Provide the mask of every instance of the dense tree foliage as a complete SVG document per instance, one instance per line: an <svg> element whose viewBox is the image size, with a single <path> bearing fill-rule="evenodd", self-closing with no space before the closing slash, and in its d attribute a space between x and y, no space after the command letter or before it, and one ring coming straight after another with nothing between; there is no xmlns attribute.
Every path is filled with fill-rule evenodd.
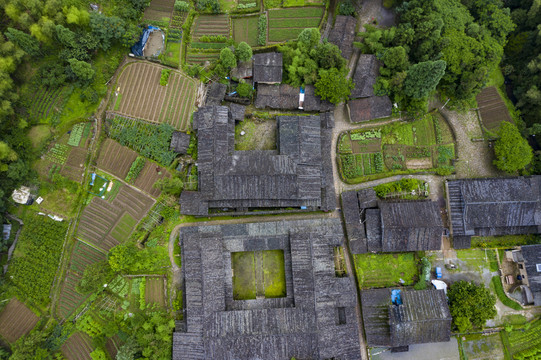
<svg viewBox="0 0 541 360"><path fill-rule="evenodd" d="M494 163L498 169L502 170L508 173L513 174L520 170L524 169L533 159L532 149L526 140L521 135L519 131L515 125L508 122L502 122L498 134L499 138L495 143L494 149L496 157Z"/></svg>
<svg viewBox="0 0 541 360"><path fill-rule="evenodd" d="M252 48L245 42L240 42L235 51L236 58L240 61L246 61L252 58Z"/></svg>
<svg viewBox="0 0 541 360"><path fill-rule="evenodd" d="M477 285L473 282L459 281L451 285L447 294L449 301L450 312L453 319L453 323L459 332L464 332L469 330L473 327L482 328L487 320L493 318L496 314L495 304L496 300L495 296L491 294L490 290L482 285Z"/></svg>
<svg viewBox="0 0 541 360"><path fill-rule="evenodd" d="M220 55L220 62L226 69L230 69L236 67L237 65L237 60L230 48L226 47L221 50Z"/></svg>
<svg viewBox="0 0 541 360"><path fill-rule="evenodd" d="M390 94L401 108L414 112L426 110L426 101L435 86L443 95L459 101L472 99L484 86L490 73L497 67L501 60L507 36L515 28L508 9L503 7L503 1L473 0L462 1L456 0L413 0L404 3L397 8L399 19L398 26L383 30L368 25L366 33L362 34L364 41L357 44L363 52L375 54L384 64L375 91L380 94ZM420 70L428 70L429 63L434 67L435 74L422 80ZM417 64L424 64L422 69Z"/></svg>
<svg viewBox="0 0 541 360"><path fill-rule="evenodd" d="M117 246L111 249L108 256L109 265L114 272L118 272L135 274L140 273L157 273L164 272L166 267L170 266L167 249L160 247L148 247L142 250L138 249L133 243L125 243Z"/></svg>
<svg viewBox="0 0 541 360"><path fill-rule="evenodd" d="M82 294L86 294L94 292L102 288L104 284L113 277L113 273L109 264L107 260L103 260L89 265L85 268L82 278L80 279L76 289Z"/></svg>
<svg viewBox="0 0 541 360"><path fill-rule="evenodd" d="M352 87L350 81L346 79L347 72L345 59L341 56L341 52L337 46L326 41L320 42L320 33L318 29L312 28L302 30L297 40L280 47L278 49L283 55L284 77L283 81L294 86L299 86L312 84L316 84L316 90L323 98L335 103L343 100L349 96ZM326 86L332 85L332 89Z"/></svg>

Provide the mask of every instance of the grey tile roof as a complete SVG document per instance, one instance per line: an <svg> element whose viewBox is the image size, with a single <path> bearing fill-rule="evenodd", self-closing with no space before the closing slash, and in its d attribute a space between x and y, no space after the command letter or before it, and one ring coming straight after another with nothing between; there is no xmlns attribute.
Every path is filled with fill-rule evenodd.
<svg viewBox="0 0 541 360"><path fill-rule="evenodd" d="M282 83L282 53L272 52L268 53L255 54L253 57L253 82L274 83Z"/></svg>
<svg viewBox="0 0 541 360"><path fill-rule="evenodd" d="M376 82L376 79L379 74L379 70L380 64L375 55L361 54L355 68L355 73L353 78L354 86L355 86L350 95L351 99L358 98L369 97L374 96L373 86Z"/></svg>
<svg viewBox="0 0 541 360"><path fill-rule="evenodd" d="M369 97L351 100L347 104L350 120L355 123L391 116L392 112L392 103L388 96L372 96Z"/></svg>
<svg viewBox="0 0 541 360"><path fill-rule="evenodd" d="M190 141L190 135L187 134L179 131L174 131L171 140L170 148L171 150L181 154L186 154Z"/></svg>
<svg viewBox="0 0 541 360"><path fill-rule="evenodd" d="M371 290L362 290L361 295L364 327L368 346L381 346L398 347L426 343L450 341L452 320L444 290L401 290L402 305L395 305L391 303L391 289L375 289Z"/></svg>
<svg viewBox="0 0 541 360"><path fill-rule="evenodd" d="M246 108L246 106L234 103L230 103L229 105L230 111L234 120L237 121L243 121L245 116Z"/></svg>
<svg viewBox="0 0 541 360"><path fill-rule="evenodd" d="M220 105L221 103L224 99L226 93L227 87L227 85L218 82L214 82L210 84L208 89L206 98L205 105Z"/></svg>
<svg viewBox="0 0 541 360"><path fill-rule="evenodd" d="M261 109L266 108L288 110L295 110L299 108L300 94L300 88L291 86L286 84L275 85L271 84L259 84L257 88L257 94L255 102L255 107ZM321 112L334 110L334 105L327 100L323 100L315 94L315 89L313 85L306 85L305 90L304 102L302 105L304 111L314 112L317 111L321 111Z"/></svg>
<svg viewBox="0 0 541 360"><path fill-rule="evenodd" d="M526 177L452 180L448 182L448 191L452 237L463 236L468 237L536 233L540 232L541 219L540 176Z"/></svg>
<svg viewBox="0 0 541 360"><path fill-rule="evenodd" d="M181 196L181 210L182 214L200 215L204 208L230 208L235 209L256 208L307 207L331 210L336 207L330 155L326 150L330 143L332 130L324 127L330 124L326 115L323 120L318 116L281 116L277 117L278 127L278 151L234 151L234 121L227 107L215 106L202 108L194 114L194 128L198 130L198 149L199 193L197 197L193 195ZM197 201L207 203L203 206L196 206Z"/></svg>
<svg viewBox="0 0 541 360"><path fill-rule="evenodd" d="M186 332L175 332L173 336L173 359L289 359L293 357L304 359L324 359L328 358L351 359L360 359L358 323L355 307L357 303L354 278L337 278L334 272L333 247L343 245L344 240L339 219L310 220L190 227L181 228L180 237L182 252L186 317ZM231 263L228 257L231 251L245 250L252 248L262 250L280 248L288 255L286 261L290 267L291 291L287 294L295 301L269 302L256 300L236 301L231 299ZM345 324L339 324L339 307L345 317Z"/></svg>
<svg viewBox="0 0 541 360"><path fill-rule="evenodd" d="M541 271L538 271L537 267L538 263L541 267L541 245L527 245L521 247L521 251L524 261L525 269L527 274L529 286L532 293L534 297L534 306L541 306Z"/></svg>
<svg viewBox="0 0 541 360"><path fill-rule="evenodd" d="M348 60L351 56L353 49L353 41L355 36L356 18L349 16L337 15L334 26L329 34L328 41L338 46L341 51L343 57Z"/></svg>

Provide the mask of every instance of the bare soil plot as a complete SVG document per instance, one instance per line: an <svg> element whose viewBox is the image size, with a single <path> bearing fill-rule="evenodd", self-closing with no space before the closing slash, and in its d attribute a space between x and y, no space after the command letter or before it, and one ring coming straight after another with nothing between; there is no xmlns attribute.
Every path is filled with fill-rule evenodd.
<svg viewBox="0 0 541 360"><path fill-rule="evenodd" d="M65 356L67 360L91 360L90 354L94 349L92 342L90 337L84 333L78 332L72 335L64 344L61 348L61 353Z"/></svg>
<svg viewBox="0 0 541 360"><path fill-rule="evenodd" d="M161 20L164 18L170 18L172 13L175 0L152 0L149 5L145 10L143 17L144 20Z"/></svg>
<svg viewBox="0 0 541 360"><path fill-rule="evenodd" d="M120 339L118 335L116 335L112 337L107 339L107 341L105 345L105 347L109 355L112 359L115 359L118 352L118 349L123 345L123 341Z"/></svg>
<svg viewBox="0 0 541 360"><path fill-rule="evenodd" d="M207 61L211 62L212 61L219 58L219 53L204 53L188 52L186 56L186 59L187 63L192 64L201 64Z"/></svg>
<svg viewBox="0 0 541 360"><path fill-rule="evenodd" d="M0 315L0 336L8 341L8 342L13 343L22 336L30 332L38 322L39 318L21 302L14 298L6 305Z"/></svg>
<svg viewBox="0 0 541 360"><path fill-rule="evenodd" d="M476 98L483 125L486 129L492 132L498 130L501 122L504 121L513 122L508 110L507 106L495 87L491 86L482 90Z"/></svg>
<svg viewBox="0 0 541 360"><path fill-rule="evenodd" d="M164 277L146 277L145 296L145 300L147 304L157 304L162 307L166 306L165 300L164 287Z"/></svg>
<svg viewBox="0 0 541 360"><path fill-rule="evenodd" d="M189 120L194 108L196 86L194 80L183 76L178 72L172 72L169 78L167 86L160 85L159 81L163 67L147 63L132 63L125 68L119 78L118 83L119 92L122 96L121 102L116 113L126 116L144 120L155 123L167 123L178 130L187 130L189 126Z"/></svg>
<svg viewBox="0 0 541 360"><path fill-rule="evenodd" d="M141 189L149 194L154 197L158 197L162 191L154 187L155 182L160 179L171 176L167 170L153 163L154 162L147 161L144 167L139 175L136 180L134 185L138 188Z"/></svg>
<svg viewBox="0 0 541 360"><path fill-rule="evenodd" d="M77 284L82 276L72 271L68 271L63 283L62 288L57 305L56 309L57 313L60 317L64 319L70 316L72 312L80 306L87 296L83 295L79 293L75 290Z"/></svg>
<svg viewBox="0 0 541 360"><path fill-rule="evenodd" d="M117 142L111 139L106 139L101 149L97 162L98 167L122 179L125 178L133 162L137 157L137 153L127 147L121 145Z"/></svg>

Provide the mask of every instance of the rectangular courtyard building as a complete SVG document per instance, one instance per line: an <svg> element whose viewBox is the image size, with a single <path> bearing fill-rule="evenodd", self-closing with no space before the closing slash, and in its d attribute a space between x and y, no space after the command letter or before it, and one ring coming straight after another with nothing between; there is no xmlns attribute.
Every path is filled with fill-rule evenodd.
<svg viewBox="0 0 541 360"><path fill-rule="evenodd" d="M328 150L331 146L332 128L334 122L326 115L298 116L277 116L277 150L235 151L234 142L235 122L226 106L206 106L194 114L193 128L197 130L198 142L198 170L199 192L184 191L180 198L181 210L182 214L203 216L208 215L210 209L226 209L241 212L259 208L276 209L291 207L309 210L321 209L327 211L336 209L336 200L332 175L332 164Z"/></svg>
<svg viewBox="0 0 541 360"><path fill-rule="evenodd" d="M180 235L185 302L184 331L173 333L173 360L232 359L288 360L294 357L298 359L361 359L359 337L360 320L356 314L357 298L354 276L337 276L336 248L343 246L345 241L339 219L307 220L190 227L182 227ZM281 267L284 280L278 286L269 279L265 262L265 253L279 253L283 260ZM280 286L284 289L280 297L268 296L270 287L274 291ZM249 258L248 262L238 263L242 257ZM239 299L241 290L244 297Z"/></svg>
<svg viewBox="0 0 541 360"><path fill-rule="evenodd" d="M451 231L454 248L470 248L472 236L485 236L531 234L537 234L541 232L541 200L540 196L541 176L525 177L452 180L446 183L448 210L450 215Z"/></svg>

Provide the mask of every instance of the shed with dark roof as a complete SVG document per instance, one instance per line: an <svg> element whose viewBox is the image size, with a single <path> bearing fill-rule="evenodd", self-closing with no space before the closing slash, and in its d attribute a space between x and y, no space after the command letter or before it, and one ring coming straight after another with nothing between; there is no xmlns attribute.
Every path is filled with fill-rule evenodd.
<svg viewBox="0 0 541 360"><path fill-rule="evenodd" d="M282 57L282 53L274 52L269 53L254 54L253 58L253 81L256 83L276 84L282 82L282 68L283 62Z"/></svg>
<svg viewBox="0 0 541 360"><path fill-rule="evenodd" d="M391 289L373 289L371 290L362 290L361 295L362 311L367 343L368 346L373 346L397 348L406 348L410 345L426 343L445 342L450 340L452 319L444 290L400 290L401 304L392 304L391 299Z"/></svg>
<svg viewBox="0 0 541 360"><path fill-rule="evenodd" d="M380 64L375 55L365 54L361 54L356 65L354 76L353 75L354 89L351 91L350 98L354 99L375 96L373 87L379 74L379 70Z"/></svg>
<svg viewBox="0 0 541 360"><path fill-rule="evenodd" d="M245 116L246 106L234 103L230 103L229 106L230 111L234 120L237 121L243 121Z"/></svg>
<svg viewBox="0 0 541 360"><path fill-rule="evenodd" d="M372 96L365 98L361 98L348 101L347 106L348 111L351 122L357 123L391 116L392 112L392 103L388 96Z"/></svg>
<svg viewBox="0 0 541 360"><path fill-rule="evenodd" d="M338 46L341 51L343 57L347 60L350 58L353 50L353 41L355 36L356 18L352 16L337 15L334 26L329 34L328 41Z"/></svg>
<svg viewBox="0 0 541 360"><path fill-rule="evenodd" d="M224 99L226 93L227 87L227 85L218 82L214 82L209 85L206 98L205 105L220 105L221 103Z"/></svg>
<svg viewBox="0 0 541 360"><path fill-rule="evenodd" d="M182 154L186 154L189 146L190 141L190 137L191 136L186 133L178 131L174 131L172 135L170 147L171 150L177 153Z"/></svg>
<svg viewBox="0 0 541 360"><path fill-rule="evenodd" d="M469 247L471 236L487 236L521 234L537 234L541 232L541 176L525 177L451 180L447 182L447 201L449 210L452 235L455 243L458 238L462 248Z"/></svg>

